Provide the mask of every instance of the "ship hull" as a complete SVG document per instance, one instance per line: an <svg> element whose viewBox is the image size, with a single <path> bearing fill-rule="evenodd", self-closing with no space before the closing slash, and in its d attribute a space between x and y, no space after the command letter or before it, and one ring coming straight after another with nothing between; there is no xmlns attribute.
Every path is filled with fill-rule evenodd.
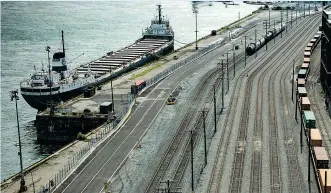
<svg viewBox="0 0 331 193"><path fill-rule="evenodd" d="M61 102L62 101L64 102L73 98L83 93L83 91L87 86L83 87L81 87L76 89L61 93L58 93L50 95L29 95L22 93L21 93L26 102L33 108L37 109L39 111L45 110L48 107L50 107L51 103L52 100L54 104L57 104Z"/></svg>
<svg viewBox="0 0 331 193"><path fill-rule="evenodd" d="M59 103L62 101L64 102L69 100L83 93L84 89L88 86L84 86L76 89L61 93L59 93L51 95L36 95L28 94L28 95L22 92L21 93L23 97L29 105L33 108L37 109L38 111L42 111L46 109L48 106L49 108L52 100L54 104L55 103ZM112 79L116 78L120 76L124 73L130 72L131 71L148 63L157 59L158 58L154 55L145 55L145 57L138 61L121 70L111 74L110 76L102 77L96 82L96 86L98 86L104 84ZM172 39L172 41L168 46L156 53L154 54L159 55L165 55L173 51L174 49L174 42Z"/></svg>

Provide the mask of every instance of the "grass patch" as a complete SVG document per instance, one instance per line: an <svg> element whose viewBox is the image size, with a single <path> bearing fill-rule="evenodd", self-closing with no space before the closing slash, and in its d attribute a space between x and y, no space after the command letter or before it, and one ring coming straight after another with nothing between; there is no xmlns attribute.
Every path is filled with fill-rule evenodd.
<svg viewBox="0 0 331 193"><path fill-rule="evenodd" d="M163 65L159 63L157 64L151 65L151 67L147 68L147 69L137 74L133 74L129 80L133 80L143 76L150 72L151 71L158 68L162 66Z"/></svg>
<svg viewBox="0 0 331 193"><path fill-rule="evenodd" d="M87 139L86 135L85 135L80 132L77 134L77 140L84 141Z"/></svg>

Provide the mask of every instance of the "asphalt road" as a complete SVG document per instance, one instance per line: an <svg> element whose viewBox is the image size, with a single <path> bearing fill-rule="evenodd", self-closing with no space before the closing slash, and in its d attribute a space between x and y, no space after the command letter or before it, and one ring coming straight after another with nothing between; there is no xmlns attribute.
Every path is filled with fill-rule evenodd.
<svg viewBox="0 0 331 193"><path fill-rule="evenodd" d="M148 129L155 119L165 103L166 99L176 87L183 79L197 71L205 65L208 62L217 58L229 48L228 46L224 46L213 51L172 74L157 85L136 108L121 129L113 136L106 140L99 146L96 149L70 177L57 188L54 192L58 193L63 192L67 193L82 192L99 192L102 190L104 183L108 181L120 167L122 163L140 138Z"/></svg>

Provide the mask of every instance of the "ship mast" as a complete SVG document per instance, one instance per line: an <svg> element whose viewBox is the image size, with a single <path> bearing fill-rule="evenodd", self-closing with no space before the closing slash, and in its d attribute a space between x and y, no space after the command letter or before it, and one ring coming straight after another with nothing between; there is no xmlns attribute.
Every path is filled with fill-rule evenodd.
<svg viewBox="0 0 331 193"><path fill-rule="evenodd" d="M156 5L158 6L159 18L159 24L161 24L161 5L159 4L160 5Z"/></svg>
<svg viewBox="0 0 331 193"><path fill-rule="evenodd" d="M62 40L63 52L64 56L65 55L65 51L64 42L64 33L62 29Z"/></svg>
<svg viewBox="0 0 331 193"><path fill-rule="evenodd" d="M50 95L52 95L52 83L51 72L50 57L49 55L50 51L50 46L48 46L47 45L46 50L48 53L48 60L49 74L50 88Z"/></svg>

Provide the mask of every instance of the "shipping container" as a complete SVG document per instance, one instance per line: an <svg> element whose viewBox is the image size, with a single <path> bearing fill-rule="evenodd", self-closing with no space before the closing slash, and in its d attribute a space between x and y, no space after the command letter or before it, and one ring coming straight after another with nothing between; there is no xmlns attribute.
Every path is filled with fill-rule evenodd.
<svg viewBox="0 0 331 193"><path fill-rule="evenodd" d="M298 78L297 82L297 86L300 87L305 87L305 79L303 78Z"/></svg>
<svg viewBox="0 0 331 193"><path fill-rule="evenodd" d="M325 147L321 147L315 146L317 147L313 147L314 156L317 169L325 169L329 168L329 160L328 155L326 151Z"/></svg>
<svg viewBox="0 0 331 193"><path fill-rule="evenodd" d="M302 110L310 110L310 102L308 97L302 97L301 100L301 106Z"/></svg>
<svg viewBox="0 0 331 193"><path fill-rule="evenodd" d="M307 52L311 52L312 48L311 50L311 47L305 47L305 50L303 51Z"/></svg>
<svg viewBox="0 0 331 193"><path fill-rule="evenodd" d="M309 43L308 42L307 47L313 47L314 46L313 43Z"/></svg>
<svg viewBox="0 0 331 193"><path fill-rule="evenodd" d="M311 54L310 51L305 51L304 54L305 59L306 58L310 58Z"/></svg>
<svg viewBox="0 0 331 193"><path fill-rule="evenodd" d="M301 67L301 69L305 69L308 70L310 64L308 63L303 63Z"/></svg>
<svg viewBox="0 0 331 193"><path fill-rule="evenodd" d="M311 60L310 57L304 57L303 62L305 63L309 63L309 65Z"/></svg>
<svg viewBox="0 0 331 193"><path fill-rule="evenodd" d="M303 111L303 119L305 127L310 128L316 128L316 119L314 115L313 111L309 111L311 110L307 111Z"/></svg>
<svg viewBox="0 0 331 193"><path fill-rule="evenodd" d="M310 40L310 44L311 43L315 44L317 40L314 38Z"/></svg>
<svg viewBox="0 0 331 193"><path fill-rule="evenodd" d="M306 79L307 74L307 70L305 69L300 69L298 73L298 78L302 78Z"/></svg>
<svg viewBox="0 0 331 193"><path fill-rule="evenodd" d="M311 146L323 146L323 144L321 134L319 129L315 128L316 129L311 129L310 133L311 135Z"/></svg>
<svg viewBox="0 0 331 193"><path fill-rule="evenodd" d="M298 87L298 93L300 98L303 97L307 97L307 92L305 88L306 87Z"/></svg>
<svg viewBox="0 0 331 193"><path fill-rule="evenodd" d="M327 193L330 193L331 189L331 169L319 169L318 172L320 181L320 185L322 190L322 193L326 193L324 192L325 188L325 184L327 184L326 185L326 189ZM326 183L325 183L325 173L326 171L327 179Z"/></svg>

